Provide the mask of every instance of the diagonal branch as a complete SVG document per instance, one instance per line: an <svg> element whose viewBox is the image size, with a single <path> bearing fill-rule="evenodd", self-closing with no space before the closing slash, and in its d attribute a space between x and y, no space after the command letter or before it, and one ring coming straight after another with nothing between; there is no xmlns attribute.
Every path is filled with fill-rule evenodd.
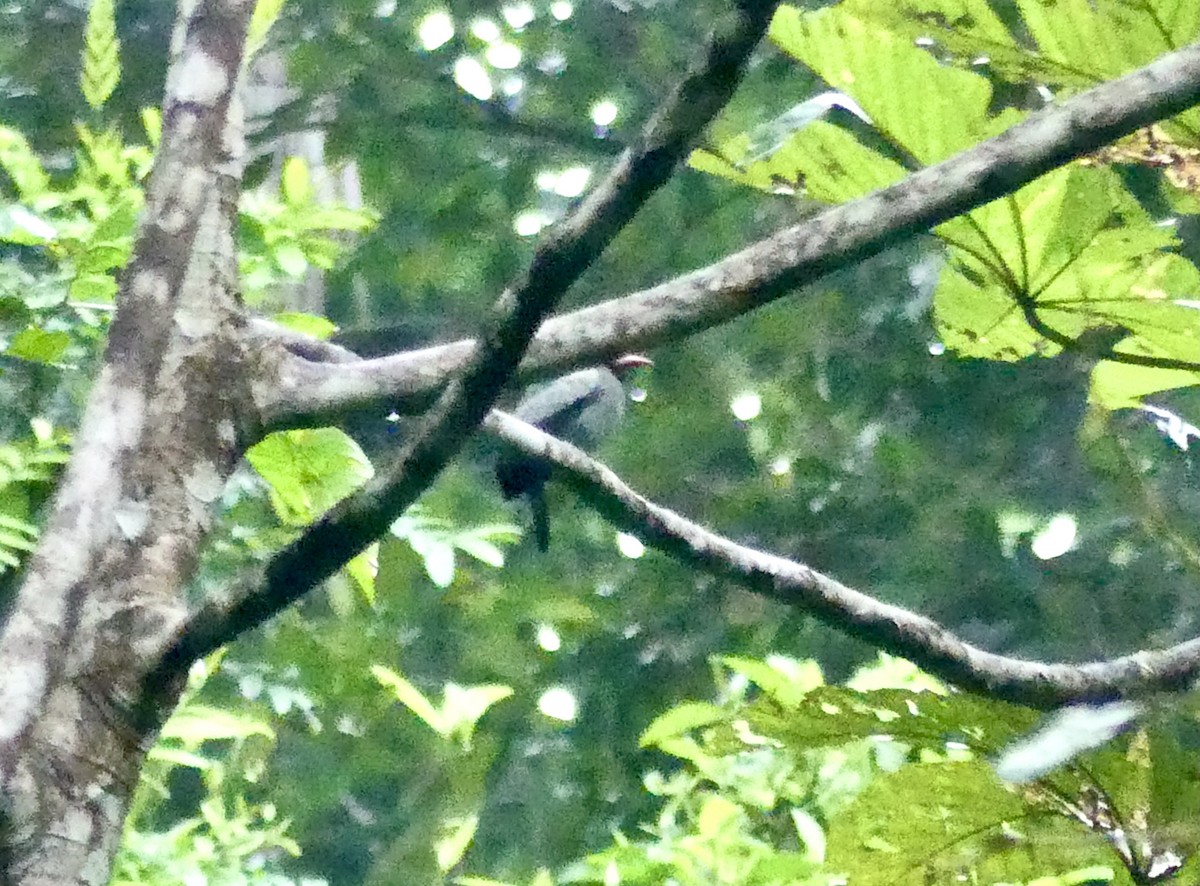
<svg viewBox="0 0 1200 886"><path fill-rule="evenodd" d="M1200 42L1033 115L999 135L885 189L828 210L806 222L785 229L711 265L649 289L547 320L539 329L521 366L522 376L546 375L622 353L649 349L730 320L773 301L833 270L843 268L956 216L1016 190L1044 173L1153 122L1180 112L1200 101ZM281 362L275 380L260 390L259 408L266 427L283 427L326 422L341 409L364 407L420 411L469 359L475 343L460 341L384 358L330 366L296 359Z"/></svg>
<svg viewBox="0 0 1200 886"><path fill-rule="evenodd" d="M1045 710L1067 704L1187 689L1200 673L1200 638L1162 650L1142 651L1114 659L1081 664L1037 662L990 653L966 643L933 620L852 589L802 563L742 546L646 499L622 481L613 471L575 447L498 410L486 417L484 427L527 454L551 461L556 475L612 523L639 536L652 547L693 568L701 569L810 613L829 626L911 661L929 672L961 688Z"/></svg>
<svg viewBox="0 0 1200 886"><path fill-rule="evenodd" d="M670 177L702 131L731 97L751 53L768 27L775 5L774 0L741 0L712 33L704 53L648 123L637 144L624 153L604 183L577 208L536 252L525 275L498 299L492 328L476 347L462 376L451 382L392 464L364 490L348 498L272 559L261 582L228 605L207 609L184 626L145 685L151 698L159 681L186 668L191 662L272 616L335 572L366 545L386 532L392 521L424 491L487 414L518 365L532 337L559 298L612 241L650 196Z"/></svg>

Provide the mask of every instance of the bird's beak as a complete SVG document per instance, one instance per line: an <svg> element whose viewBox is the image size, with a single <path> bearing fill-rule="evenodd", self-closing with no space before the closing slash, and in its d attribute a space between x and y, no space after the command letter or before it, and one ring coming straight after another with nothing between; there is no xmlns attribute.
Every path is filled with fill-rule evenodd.
<svg viewBox="0 0 1200 886"><path fill-rule="evenodd" d="M643 355L635 354L628 354L619 357L610 362L609 367L619 378L632 370L645 367L652 367L654 364L653 360Z"/></svg>

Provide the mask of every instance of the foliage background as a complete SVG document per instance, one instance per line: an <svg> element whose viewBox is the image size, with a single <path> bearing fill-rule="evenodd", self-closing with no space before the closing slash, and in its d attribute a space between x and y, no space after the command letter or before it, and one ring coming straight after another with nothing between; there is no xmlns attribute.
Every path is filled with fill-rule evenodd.
<svg viewBox="0 0 1200 886"><path fill-rule="evenodd" d="M785 752L738 757L726 732L751 706L780 702L770 674L819 685L801 661L818 660L831 683L847 679L876 653L792 611L618 541L599 518L552 489L555 543L546 557L515 540L527 517L499 502L480 452L446 475L374 554L316 596L232 648L195 686L193 730L173 735L129 837L128 881L175 877L146 859L190 857L199 870L318 875L331 883L438 882L467 871L525 883L542 867L565 879L607 878L610 861L632 882L787 882L820 875L825 840L847 866L867 783L887 769L865 733L844 732L845 747L814 758L819 742L769 718L751 725L782 741ZM946 280L961 267L944 231L909 242L740 320L657 353L647 396L602 457L643 492L745 543L801 559L883 599L925 612L986 649L1034 657L1084 659L1180 640L1195 633L1199 498L1192 460L1136 412L1100 409L1090 360L1052 349L970 350L953 331L985 322L968 311L947 324ZM288 100L259 120L243 218L247 298L261 310L324 313L365 354L464 335L533 248L513 222L534 209L553 220L570 204L546 174L587 167L595 180L693 53L719 3L589 2L524 9L470 0L447 5L296 1L283 8L265 52L286 60ZM69 439L107 321L111 274L123 262L152 143L171 15L168 4L126 1L112 11L121 64L110 96L94 92L119 55L96 10L54 1L0 12L0 118L7 203L0 214L0 428L1 592L10 594ZM835 64L859 65L860 101L898 146L929 163L986 134L950 132L962 97L938 80L920 112L869 93L872 72L906 101L921 75L909 43L913 11L946 12L936 2L897 5L892 21L851 3L837 12L899 42L858 56L828 34L788 32L785 18L697 159L650 204L572 293L570 305L592 303L696 268L812 211L821 184L822 123L789 128L787 112L836 83ZM358 443L318 430L269 441L226 495L223 523L196 584L197 595L269 550L367 476L404 424L364 415L350 426ZM1004 52L983 17L937 33L937 65L988 84L990 115L1035 107L1034 83L1072 89L1112 76L1196 36L1199 4L1177 3L1162 42L1119 51L1056 44L1081 18L1034 22L1031 3L987 7L1018 36ZM1081 190L1091 201L1122 195L1129 227L1175 215L1181 261L1197 253L1191 198L1128 161L1092 176ZM968 862L993 878L1025 879L1113 861L1102 845L1056 837L1060 854L986 852ZM482 102L455 83L454 63L505 43L522 51L515 69L489 68L498 86L519 75L520 90ZM638 740L649 725L685 698L716 702L696 746ZM639 867L612 839L650 820L663 867ZM1077 529L1072 547L1053 559L1034 553L1039 534L1065 513ZM315 114L324 138L318 162L280 162ZM868 794L867 809L902 809L928 773ZM432 12L448 12L457 31L442 47L424 50L415 35ZM1186 418L1200 414L1194 389L1178 388L1152 399ZM1093 4L1092 34L1122 26L1123 3ZM326 190L349 167L368 208ZM952 774L941 796L986 783L987 771ZM1194 723L1163 727L1180 753L1194 748ZM542 711L565 688L578 708L564 721ZM974 713L1012 725L1008 739L1033 724L1025 713ZM965 64L985 37L994 53L990 68ZM183 820L193 824L165 849L148 845ZM611 127L589 119L601 100L619 109ZM1192 769L1173 773L1181 798L1194 795ZM928 151L917 150L918 121L935 122ZM30 183L25 155L40 157L46 180ZM1194 132L1184 120L1171 137L1184 144ZM993 754L1007 739L968 747ZM886 686L908 681L884 665Z"/></svg>

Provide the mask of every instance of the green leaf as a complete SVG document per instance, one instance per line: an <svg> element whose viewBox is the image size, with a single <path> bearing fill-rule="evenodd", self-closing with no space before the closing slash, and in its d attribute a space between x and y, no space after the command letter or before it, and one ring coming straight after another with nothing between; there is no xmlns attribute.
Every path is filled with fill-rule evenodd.
<svg viewBox="0 0 1200 886"><path fill-rule="evenodd" d="M371 667L371 672L380 683L392 691L398 701L407 707L437 733L446 738L450 730L441 714L419 690L399 673L383 666L376 665Z"/></svg>
<svg viewBox="0 0 1200 886"><path fill-rule="evenodd" d="M301 245L293 240L284 240L274 246L272 250L272 255L279 268L292 277L299 278L304 274L310 264Z"/></svg>
<svg viewBox="0 0 1200 886"><path fill-rule="evenodd" d="M272 434L249 450L246 458L270 487L272 502L281 519L294 525L305 525L362 485L373 473L370 463L356 443L343 432L334 428L280 432Z"/></svg>
<svg viewBox="0 0 1200 886"><path fill-rule="evenodd" d="M342 206L319 206L307 211L301 220L300 228L305 229L333 231L362 232L371 228L377 220L377 214L369 209L358 209Z"/></svg>
<svg viewBox="0 0 1200 886"><path fill-rule="evenodd" d="M375 581L378 570L378 543L376 542L350 560L343 569L354 583L363 599L369 606L373 606L376 600Z"/></svg>
<svg viewBox="0 0 1200 886"><path fill-rule="evenodd" d="M1086 74L1096 82L1123 74L1152 60L1163 53L1196 39L1199 22L1195 3L1181 3L1176 0L1148 0L1144 3L1130 4L1113 0L1063 0L1049 5L1033 0L1019 0L1018 5L1025 24L1042 54Z"/></svg>
<svg viewBox="0 0 1200 886"><path fill-rule="evenodd" d="M200 754L172 747L159 743L149 752L149 759L167 763L173 766L181 766L202 771L209 771L219 768L220 764L213 760Z"/></svg>
<svg viewBox="0 0 1200 886"><path fill-rule="evenodd" d="M50 224L24 206L16 204L0 207L0 240L21 245L44 245L57 239L58 231Z"/></svg>
<svg viewBox="0 0 1200 886"><path fill-rule="evenodd" d="M22 133L10 127L0 125L0 167L12 180L22 201L29 202L47 192L50 186L49 179L39 160Z"/></svg>
<svg viewBox="0 0 1200 886"><path fill-rule="evenodd" d="M69 298L75 301L109 303L113 302L118 291L117 281L107 273L80 275L71 282L69 289Z"/></svg>
<svg viewBox="0 0 1200 886"><path fill-rule="evenodd" d="M278 18L287 0L257 0L249 25L246 40L245 59L252 59L265 42L270 29Z"/></svg>
<svg viewBox="0 0 1200 886"><path fill-rule="evenodd" d="M320 315L298 312L281 312L273 315L272 319L284 327L320 340L326 340L338 330L338 326Z"/></svg>
<svg viewBox="0 0 1200 886"><path fill-rule="evenodd" d="M288 157L284 162L281 174L281 189L284 200L289 203L308 203L313 199L314 193L307 165L304 160L298 157Z"/></svg>
<svg viewBox="0 0 1200 886"><path fill-rule="evenodd" d="M826 835L823 827L811 813L799 808L793 808L790 813L797 835L805 849L805 856L808 860L818 863L824 863L826 852Z"/></svg>
<svg viewBox="0 0 1200 886"><path fill-rule="evenodd" d="M474 729L480 718L496 703L512 696L514 691L511 687L497 684L485 684L463 687L449 681L445 686L442 710L443 722L451 734L460 741L465 749L469 749Z"/></svg>
<svg viewBox="0 0 1200 886"><path fill-rule="evenodd" d="M979 848L971 843L992 834L1000 835L1005 822L1023 818L1027 811L1021 799L1002 785L985 762L969 762L907 765L895 772L878 775L846 811L830 822L827 849L828 865L855 883L883 886L950 881L954 877L940 874L970 863Z"/></svg>
<svg viewBox="0 0 1200 886"><path fill-rule="evenodd" d="M472 841L480 819L477 814L458 816L444 820L441 824L441 835L434 843L437 864L442 873L447 873L461 861Z"/></svg>
<svg viewBox="0 0 1200 886"><path fill-rule="evenodd" d="M192 748L206 741L244 739L257 735L273 738L275 733L267 724L253 717L238 714L204 705L190 703L178 709L167 722L162 730L161 737L178 740Z"/></svg>
<svg viewBox="0 0 1200 886"><path fill-rule="evenodd" d="M792 662L793 667L779 666L772 660L765 661L735 656L721 656L716 659L731 670L744 676L755 683L769 696L785 707L793 707L799 704L811 690L824 684L819 666L814 662L799 663L789 659L778 659L779 663ZM804 664L802 669L794 666Z"/></svg>
<svg viewBox="0 0 1200 886"><path fill-rule="evenodd" d="M409 542L413 550L423 558L425 569L431 581L440 588L447 588L452 584L455 571L455 555L453 546L439 537L429 534L418 534L409 537Z"/></svg>
<svg viewBox="0 0 1200 886"><path fill-rule="evenodd" d="M114 0L91 0L87 22L80 83L82 92L90 107L96 110L102 107L115 89L120 77L119 42L116 31Z"/></svg>
<svg viewBox="0 0 1200 886"><path fill-rule="evenodd" d="M1191 299L1200 288L1200 269L1174 250L1176 243L1171 231L1153 224L1129 196L1114 173L1107 169L1067 167L1044 176L1011 196L939 227L936 233L952 246L949 263L939 279L933 306L941 340L961 355L1013 361L1034 355L1054 356L1060 349L1032 327L1026 311L1058 334L1077 340L1092 329L1121 328L1131 334L1116 346L1117 352L1188 361L1200 352L1200 315ZM1102 364L1092 386L1092 399L1109 409L1132 405L1144 393L1200 383L1200 375L1191 372Z"/></svg>
<svg viewBox="0 0 1200 886"><path fill-rule="evenodd" d="M987 131L991 88L985 77L944 65L906 36L861 18L838 6L807 13L792 7L782 7L771 24L770 38L784 51L805 63L833 88L853 97L889 141L899 145L924 165L934 164L975 143Z"/></svg>
<svg viewBox="0 0 1200 886"><path fill-rule="evenodd" d="M723 709L713 704L701 702L685 702L656 717L642 733L639 739L639 746L645 748L659 746L666 740L676 738L694 729L726 720L729 716Z"/></svg>
<svg viewBox="0 0 1200 886"><path fill-rule="evenodd" d="M16 335L5 351L10 356L33 362L52 365L58 362L70 344L70 336L65 332L49 332L34 326L30 326Z"/></svg>

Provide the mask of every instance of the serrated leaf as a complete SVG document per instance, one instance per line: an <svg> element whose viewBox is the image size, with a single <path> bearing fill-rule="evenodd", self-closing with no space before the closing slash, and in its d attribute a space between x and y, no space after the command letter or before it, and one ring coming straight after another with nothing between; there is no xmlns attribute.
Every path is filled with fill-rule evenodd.
<svg viewBox="0 0 1200 886"><path fill-rule="evenodd" d="M120 77L119 44L116 29L114 0L92 0L89 10L86 28L80 83L82 92L90 107L97 111L103 106L115 89Z"/></svg>
<svg viewBox="0 0 1200 886"><path fill-rule="evenodd" d="M36 155L22 133L7 126L0 126L0 166L12 180L22 200L27 203L46 192L50 185L49 178Z"/></svg>

